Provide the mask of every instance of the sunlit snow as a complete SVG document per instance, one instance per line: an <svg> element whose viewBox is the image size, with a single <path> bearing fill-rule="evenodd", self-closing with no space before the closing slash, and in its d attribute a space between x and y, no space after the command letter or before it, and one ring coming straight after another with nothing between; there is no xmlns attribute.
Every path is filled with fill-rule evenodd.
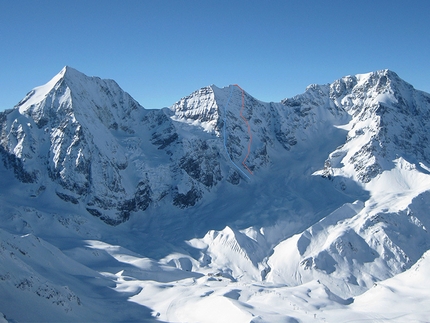
<svg viewBox="0 0 430 323"><path fill-rule="evenodd" d="M430 151L427 144L430 139L430 95L417 91L389 70L345 77L327 85L312 85L301 95L275 103L261 102L236 87L205 87L180 100L169 109L145 110L113 81L86 76L71 68L66 67L46 85L34 89L13 109L1 113L0 214L0 322L251 322L427 322L430 315L429 257L430 243ZM246 163L253 171L246 177L237 170L247 153L248 143L251 150ZM246 126L240 116L242 105L252 134L252 144Z"/></svg>

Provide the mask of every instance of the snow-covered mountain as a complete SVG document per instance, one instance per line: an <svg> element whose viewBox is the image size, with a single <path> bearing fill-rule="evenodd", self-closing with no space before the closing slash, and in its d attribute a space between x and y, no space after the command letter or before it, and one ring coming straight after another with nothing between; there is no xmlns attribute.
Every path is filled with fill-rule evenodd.
<svg viewBox="0 0 430 323"><path fill-rule="evenodd" d="M3 185L0 189L1 217L0 238L0 320L21 321L70 321L273 322L320 320L347 320L348 315L365 319L394 319L404 314L410 319L419 321L430 314L425 306L415 307L416 313L407 313L407 304L394 315L389 314L390 308L406 291L396 293L396 282L420 284L412 272L421 262L419 278L429 272L425 260L420 260L430 247L429 227L430 181L430 95L415 89L389 70L344 77L330 84L309 86L303 94L275 103L260 102L235 84L222 89L213 85L200 89L166 109L146 110L111 80L89 77L69 67L65 68L46 84L34 89L12 109L0 113L0 173ZM377 298L385 292L374 292L374 283L394 292L389 302L381 302L387 312L375 308L371 315L357 314L372 297Z"/></svg>

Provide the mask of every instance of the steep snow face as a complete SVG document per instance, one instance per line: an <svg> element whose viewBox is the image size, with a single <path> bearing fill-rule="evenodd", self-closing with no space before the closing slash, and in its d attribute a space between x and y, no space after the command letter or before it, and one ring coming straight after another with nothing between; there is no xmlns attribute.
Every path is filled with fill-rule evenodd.
<svg viewBox="0 0 430 323"><path fill-rule="evenodd" d="M49 94L54 87L58 86L58 83L60 83L68 70L71 71L71 68L66 66L55 76L46 84L35 88L26 95L18 104L20 113L23 114L29 113L33 113L33 110L38 110L36 106L40 106L40 102L44 100Z"/></svg>

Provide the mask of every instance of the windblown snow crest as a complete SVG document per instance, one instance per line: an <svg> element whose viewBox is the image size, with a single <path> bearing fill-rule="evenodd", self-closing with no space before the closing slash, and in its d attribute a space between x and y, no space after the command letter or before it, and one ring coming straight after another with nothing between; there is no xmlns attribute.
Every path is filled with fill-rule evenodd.
<svg viewBox="0 0 430 323"><path fill-rule="evenodd" d="M367 298L390 289L394 280L389 280L373 291L374 284L400 274L402 282L412 278L411 270L421 264L425 271L428 266L422 257L430 248L428 208L430 204L430 95L415 89L389 70L344 77L330 84L309 86L303 94L277 102L261 102L234 84L221 89L213 85L197 90L166 109L146 110L113 81L88 76L66 67L47 84L34 89L12 109L0 113L0 173L4 184L0 191L1 210L0 247L0 295L7 295L8 302L0 302L0 320L28 320L23 305L41 321L106 320L102 310L109 304L111 321L146 320L212 322L208 310L222 306L227 310L214 321L258 322L304 321L317 318L336 321L347 312L364 319L393 318L381 313L363 314L360 310ZM429 313L423 311L409 318L418 320ZM116 308L125 304L128 317Z"/></svg>

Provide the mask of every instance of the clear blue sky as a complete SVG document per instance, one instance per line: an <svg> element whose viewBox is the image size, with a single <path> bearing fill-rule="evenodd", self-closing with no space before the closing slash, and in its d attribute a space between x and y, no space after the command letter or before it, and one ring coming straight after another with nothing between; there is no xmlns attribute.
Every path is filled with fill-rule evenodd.
<svg viewBox="0 0 430 323"><path fill-rule="evenodd" d="M48 81L67 64L88 75L113 79L146 108L158 108L169 106L179 99L204 86L214 84L221 87L236 83L252 95L263 101L276 101L302 93L310 83L324 84L346 75L362 73L388 68L419 89L430 93L430 1L392 1L364 0L359 1L333 0L328 1L286 0L273 1L175 0L72 0L66 1L50 0L0 0L0 110L13 107L29 90Z"/></svg>

